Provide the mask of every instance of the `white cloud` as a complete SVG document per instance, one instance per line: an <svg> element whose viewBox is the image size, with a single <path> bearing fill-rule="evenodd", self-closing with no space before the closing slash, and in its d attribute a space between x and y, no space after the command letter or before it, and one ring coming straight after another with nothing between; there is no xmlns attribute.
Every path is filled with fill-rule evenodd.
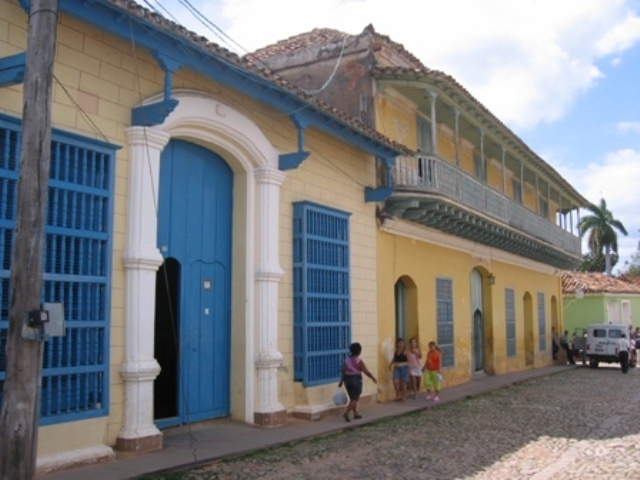
<svg viewBox="0 0 640 480"><path fill-rule="evenodd" d="M631 133L640 135L640 122L623 121L616 124L616 132L623 134Z"/></svg>
<svg viewBox="0 0 640 480"><path fill-rule="evenodd" d="M597 42L596 47L597 51L601 54L606 55L617 53L630 47L640 39L640 18L636 16L629 14L623 22L618 23L615 27L611 29Z"/></svg>
<svg viewBox="0 0 640 480"><path fill-rule="evenodd" d="M316 28L333 28L353 34L360 33L369 22L379 32L402 44L428 67L441 70L454 77L504 122L516 130L530 128L542 122L551 122L562 117L575 102L578 96L593 86L603 75L595 62L608 56L617 55L640 40L640 17L629 6L634 0L584 0L559 2L555 0L450 0L446 2L424 2L416 0L396 0L391 4L386 0L329 0L301 2L297 0L200 0L202 9L232 38L249 51Z"/></svg>
<svg viewBox="0 0 640 480"><path fill-rule="evenodd" d="M592 203L598 204L601 197L606 200L608 209L612 212L613 216L622 222L628 233L628 237L619 233L619 253L621 258L618 267L622 266L625 260L629 259L631 255L637 251L640 226L639 208L637 191L640 184L640 151L632 149L624 149L609 153L601 161L591 163L582 168L559 166L558 171L579 191Z"/></svg>

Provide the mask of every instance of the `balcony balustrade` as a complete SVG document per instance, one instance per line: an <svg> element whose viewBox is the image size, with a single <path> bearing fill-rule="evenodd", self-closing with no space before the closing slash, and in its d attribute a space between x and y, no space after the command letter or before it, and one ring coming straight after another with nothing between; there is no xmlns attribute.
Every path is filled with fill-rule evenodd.
<svg viewBox="0 0 640 480"><path fill-rule="evenodd" d="M482 216L488 216L513 229L525 233L573 256L581 256L581 245L580 238L558 226L462 170L455 165L436 156L420 154L412 157L398 157L392 174L396 195L407 193L423 193L443 197L463 206Z"/></svg>

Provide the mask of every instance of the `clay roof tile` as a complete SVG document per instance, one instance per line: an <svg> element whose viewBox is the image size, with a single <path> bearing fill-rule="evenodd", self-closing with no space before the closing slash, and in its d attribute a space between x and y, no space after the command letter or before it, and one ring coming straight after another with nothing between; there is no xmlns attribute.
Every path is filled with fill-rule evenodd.
<svg viewBox="0 0 640 480"><path fill-rule="evenodd" d="M630 282L626 280L601 273L587 272L565 272L562 277L562 286L563 294L567 295L576 294L581 290L584 294L611 293L614 294L635 294L640 295L640 282L636 283Z"/></svg>

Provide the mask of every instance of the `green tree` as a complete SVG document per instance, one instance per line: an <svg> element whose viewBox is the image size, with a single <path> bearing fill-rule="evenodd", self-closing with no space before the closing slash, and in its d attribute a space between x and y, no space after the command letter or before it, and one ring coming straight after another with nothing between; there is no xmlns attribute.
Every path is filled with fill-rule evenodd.
<svg viewBox="0 0 640 480"><path fill-rule="evenodd" d="M640 251L631 256L631 261L625 261L625 270L621 273L632 276L640 277Z"/></svg>
<svg viewBox="0 0 640 480"><path fill-rule="evenodd" d="M602 255L604 250L605 262L605 270L607 275L611 275L612 264L611 261L611 252L618 252L618 237L616 230L627 236L627 232L623 224L618 220L614 218L612 213L608 208L605 200L601 199L599 205L589 203L585 208L592 214L581 218L579 225L581 238L588 234L588 244L589 248L594 255Z"/></svg>
<svg viewBox="0 0 640 480"><path fill-rule="evenodd" d="M606 270L606 260L604 254L596 254L589 252L582 256L584 262L575 270L582 272L593 272L604 273ZM615 267L619 260L618 256L616 252L611 252L611 268Z"/></svg>

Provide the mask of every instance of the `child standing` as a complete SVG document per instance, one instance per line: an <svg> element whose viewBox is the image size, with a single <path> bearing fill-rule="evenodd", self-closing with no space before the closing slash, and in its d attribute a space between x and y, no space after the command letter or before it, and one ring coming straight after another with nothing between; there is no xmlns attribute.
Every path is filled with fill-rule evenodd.
<svg viewBox="0 0 640 480"><path fill-rule="evenodd" d="M398 338L396 342L396 346L393 357L388 367L393 370L392 371L393 384L395 389L396 397L394 401L401 402L405 402L406 386L409 381L408 350L406 349L404 340L402 338Z"/></svg>
<svg viewBox="0 0 640 480"><path fill-rule="evenodd" d="M420 390L422 374L421 364L422 354L416 337L412 337L410 340L408 355L410 382L413 393L412 398L416 398Z"/></svg>
<svg viewBox="0 0 640 480"><path fill-rule="evenodd" d="M429 351L426 356L426 360L422 371L426 370L425 379L425 384L427 391L426 400L434 400L436 403L440 401L439 395L440 389L440 380L441 376L440 372L442 360L442 352L434 341L428 343ZM431 394L432 390L435 394Z"/></svg>
<svg viewBox="0 0 640 480"><path fill-rule="evenodd" d="M357 410L357 406L362 390L363 383L362 380L362 373L368 376L377 385L377 380L369 371L363 361L359 357L363 347L358 343L352 343L350 346L350 356L344 361L342 370L341 379L337 387L341 387L344 383L350 400L343 417L347 422L350 422L349 413L353 411L353 418L358 419L362 418Z"/></svg>

